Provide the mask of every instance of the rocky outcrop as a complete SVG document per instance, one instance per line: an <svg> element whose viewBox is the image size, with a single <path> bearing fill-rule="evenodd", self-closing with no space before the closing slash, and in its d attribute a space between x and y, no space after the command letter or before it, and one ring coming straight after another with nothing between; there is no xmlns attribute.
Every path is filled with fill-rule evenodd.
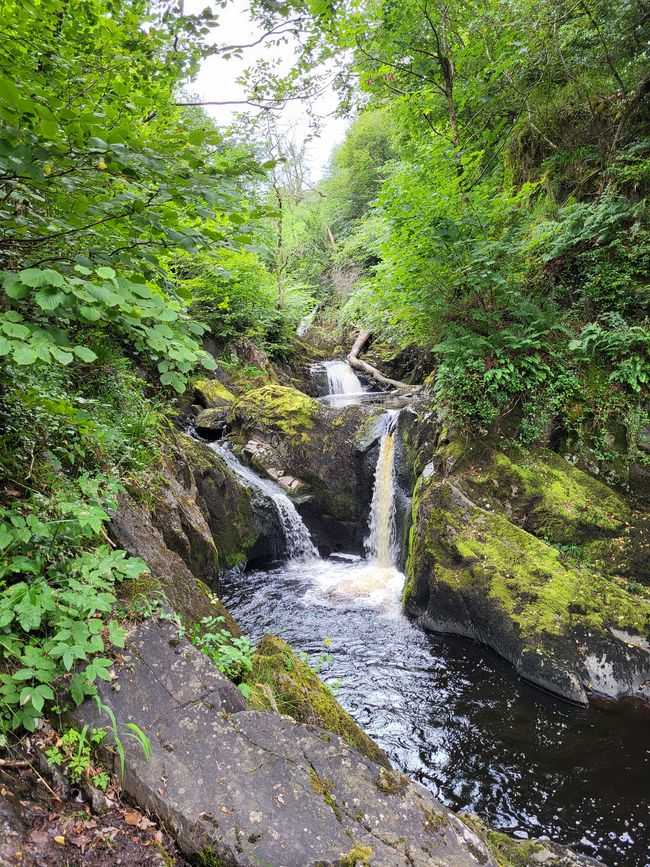
<svg viewBox="0 0 650 867"><path fill-rule="evenodd" d="M141 600L145 606L154 606L166 599L172 606L184 623L190 624L208 616L227 616L232 629L237 629L225 609L210 592L206 583L194 575L181 555L167 545L163 533L154 521L154 517L147 507L136 502L126 494L118 496L118 508L112 516L108 529L112 541L131 556L141 557L147 564L151 573L150 577L145 576L137 581L133 587L122 585L121 593ZM173 525L160 523L168 528L167 539L176 539L185 553L191 550L190 540L183 534L180 522ZM198 506L194 514L199 528L204 520ZM208 532L205 538L206 549L210 543L216 559L216 550ZM179 516L172 511L171 517L175 519Z"/></svg>
<svg viewBox="0 0 650 867"><path fill-rule="evenodd" d="M599 537L609 538L620 531L630 512L618 496L554 455L539 453L524 461L500 454L481 461L472 455L455 464L451 472L442 477L439 469L450 466L446 458L426 467L416 487L405 600L408 609L430 630L467 636L487 644L511 662L522 676L541 687L583 704L592 690L613 697L633 695L650 701L649 601L630 592L624 584L564 552L563 546L577 546ZM555 547L532 533L536 532L559 546Z"/></svg>
<svg viewBox="0 0 650 867"><path fill-rule="evenodd" d="M298 495L297 506L322 551L337 546L348 550L357 549L362 545L368 506L371 497L374 462L365 458L376 439L365 437L365 431L382 412L378 406L349 406L338 409L327 407L293 388L269 385L243 395L234 406L233 413L245 455L256 471L279 482L292 495Z"/></svg>
<svg viewBox="0 0 650 867"><path fill-rule="evenodd" d="M338 736L273 713L246 711L240 692L213 668L209 660L177 634L172 624L148 620L131 635L121 664L116 668L118 691L111 684L100 683L100 697L123 724L133 720L147 733L151 744L150 761L132 738L122 738L128 759L123 788L141 807L157 815L173 833L182 851L202 863L254 867L261 863L291 867L368 864L387 867L464 867L496 864L480 835L440 804L426 789L360 755ZM90 701L74 712L78 724L97 728L109 722Z"/></svg>
<svg viewBox="0 0 650 867"><path fill-rule="evenodd" d="M196 493L196 500L206 520L213 539L219 552L222 570L245 566L248 560L270 560L275 556L278 539L282 537L276 513L265 504L256 500L253 493L241 484L223 458L207 445L187 437L179 437L176 446L176 465L186 482Z"/></svg>

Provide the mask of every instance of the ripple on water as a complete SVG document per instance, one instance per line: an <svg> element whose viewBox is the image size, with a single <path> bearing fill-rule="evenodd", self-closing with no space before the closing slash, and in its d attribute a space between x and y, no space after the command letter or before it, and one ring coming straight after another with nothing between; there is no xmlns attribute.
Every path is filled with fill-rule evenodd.
<svg viewBox="0 0 650 867"><path fill-rule="evenodd" d="M511 667L487 650L459 639L427 635L401 613L399 601L403 578L396 569L379 570L364 562L317 561L284 565L266 572L252 572L230 578L222 596L237 620L255 641L270 631L316 659L324 653L323 639L330 638L331 664L320 674L328 681L342 680L336 697L404 772L423 783L452 809L472 809L495 827L521 837L546 836L572 846L614 867L642 867L650 863L648 785L650 778L649 715L638 708L626 708L605 702L587 709L573 707L523 683Z"/></svg>

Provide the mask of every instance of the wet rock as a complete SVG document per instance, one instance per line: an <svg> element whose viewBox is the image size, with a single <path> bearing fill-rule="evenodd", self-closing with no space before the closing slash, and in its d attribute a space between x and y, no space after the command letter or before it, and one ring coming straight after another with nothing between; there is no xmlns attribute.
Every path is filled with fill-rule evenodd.
<svg viewBox="0 0 650 867"><path fill-rule="evenodd" d="M364 858L377 867L464 867L497 864L480 835L445 808L424 788L360 755L338 736L273 713L244 710L241 695L187 640L178 638L170 625L148 620L130 635L121 665L116 666L118 692L108 683L99 683L100 699L114 710L121 725L132 720L144 729L151 741L151 760L131 738L124 738L128 767L123 781L125 792L142 807L157 815L172 832L183 852L207 863L256 867L261 863L291 867L352 864ZM94 727L106 724L92 701L75 710L76 722Z"/></svg>
<svg viewBox="0 0 650 867"><path fill-rule="evenodd" d="M513 664L519 673L533 683L571 700L586 703L590 690L612 697L636 696L650 701L650 654L643 643L649 627L648 605L611 579L591 569L572 564L559 551L488 508L481 508L464 494L455 478L439 479L433 469L421 475L414 497L414 523L405 592L406 606L427 629L470 637L491 647ZM620 637L624 631L631 640Z"/></svg>
<svg viewBox="0 0 650 867"><path fill-rule="evenodd" d="M282 553L277 547L282 544L282 533L276 513L265 501L242 485L222 457L207 445L183 436L177 443L177 463L196 490L196 499L205 517L221 558L221 566L223 570L245 566L249 560L269 560Z"/></svg>
<svg viewBox="0 0 650 867"><path fill-rule="evenodd" d="M245 451L254 469L282 483L282 479L292 479L287 488L293 494L298 494L297 506L322 552L337 548L356 550L362 548L366 527L366 516L372 492L374 469L365 459L365 451L357 444L365 429L384 409L376 406L349 406L338 409L328 407L289 387L268 386L247 394L235 405L234 412L241 427L241 437L245 443ZM303 485L299 489L296 480Z"/></svg>

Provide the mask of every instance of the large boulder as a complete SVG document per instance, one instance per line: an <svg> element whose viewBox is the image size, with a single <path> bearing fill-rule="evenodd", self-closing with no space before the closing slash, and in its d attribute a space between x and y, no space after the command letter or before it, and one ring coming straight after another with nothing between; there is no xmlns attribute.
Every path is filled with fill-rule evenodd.
<svg viewBox="0 0 650 867"><path fill-rule="evenodd" d="M366 436L383 410L376 406L349 406L337 409L329 407L290 387L268 385L247 393L237 401L233 408L233 416L240 429L240 439L245 455L254 469L282 484L289 493L298 495L298 508L321 548L339 547L354 549L362 545L366 518L372 490L376 452L367 458L378 435Z"/></svg>
<svg viewBox="0 0 650 867"><path fill-rule="evenodd" d="M487 461L471 462L462 470L462 486L476 503L501 512L534 535L559 544L581 544L594 538L611 537L619 534L630 517L631 511L623 498L606 485L573 466L560 456L548 450L538 450L530 453L519 451L512 454L493 453Z"/></svg>
<svg viewBox="0 0 650 867"><path fill-rule="evenodd" d="M421 475L414 494L413 523L405 593L406 607L430 630L466 636L485 643L511 662L522 676L545 689L584 704L591 690L613 697L632 695L650 700L650 646L647 641L650 622L649 600L636 597L618 582L590 568L573 563L558 550L494 511L489 501L480 507L460 489L467 480L464 475L440 479L430 464ZM568 525L572 533L584 532L586 517L569 503L566 509L574 521ZM613 532L607 503L593 514L592 524ZM560 527L555 519L547 526Z"/></svg>
<svg viewBox="0 0 650 867"><path fill-rule="evenodd" d="M181 554L169 547L161 530L155 523L156 515L145 505L137 502L127 494L121 494L118 498L118 506L111 518L108 529L112 541L131 556L139 557L147 563L151 573L121 587L121 594L145 606L154 606L166 599L187 626L209 616L225 616L232 631L236 632L237 628L224 607L210 591L205 581L194 575ZM190 540L183 534L180 524L166 534L169 541L194 562ZM199 527L203 517L197 507L195 515ZM208 534L206 547L210 538Z"/></svg>
<svg viewBox="0 0 650 867"><path fill-rule="evenodd" d="M195 398L202 406L206 408L227 406L234 401L235 395L219 379L213 379L196 381L193 386Z"/></svg>
<svg viewBox="0 0 650 867"><path fill-rule="evenodd" d="M150 759L132 738L121 737L127 758L123 789L139 806L157 815L174 836L183 852L205 864L252 867L262 863L289 867L370 864L380 867L472 867L496 864L480 835L439 803L426 789L360 755L336 734L271 713L246 710L240 692L211 666L210 661L178 634L172 624L148 621L135 630L115 671L118 685L100 683L100 701L114 711L121 725L135 721L150 739ZM76 723L94 728L108 724L93 701L75 710Z"/></svg>

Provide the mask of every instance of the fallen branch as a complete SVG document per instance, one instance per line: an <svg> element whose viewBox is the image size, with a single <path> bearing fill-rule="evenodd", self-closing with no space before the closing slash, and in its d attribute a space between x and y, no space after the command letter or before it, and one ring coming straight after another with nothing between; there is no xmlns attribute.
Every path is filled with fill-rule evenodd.
<svg viewBox="0 0 650 867"><path fill-rule="evenodd" d="M415 386L391 379L385 376L373 366L362 360L358 357L370 338L371 332L367 329L363 329L359 333L351 350L347 357L348 364L353 368L362 372L371 377L381 385L400 390L407 390L412 391L417 390L420 386Z"/></svg>

